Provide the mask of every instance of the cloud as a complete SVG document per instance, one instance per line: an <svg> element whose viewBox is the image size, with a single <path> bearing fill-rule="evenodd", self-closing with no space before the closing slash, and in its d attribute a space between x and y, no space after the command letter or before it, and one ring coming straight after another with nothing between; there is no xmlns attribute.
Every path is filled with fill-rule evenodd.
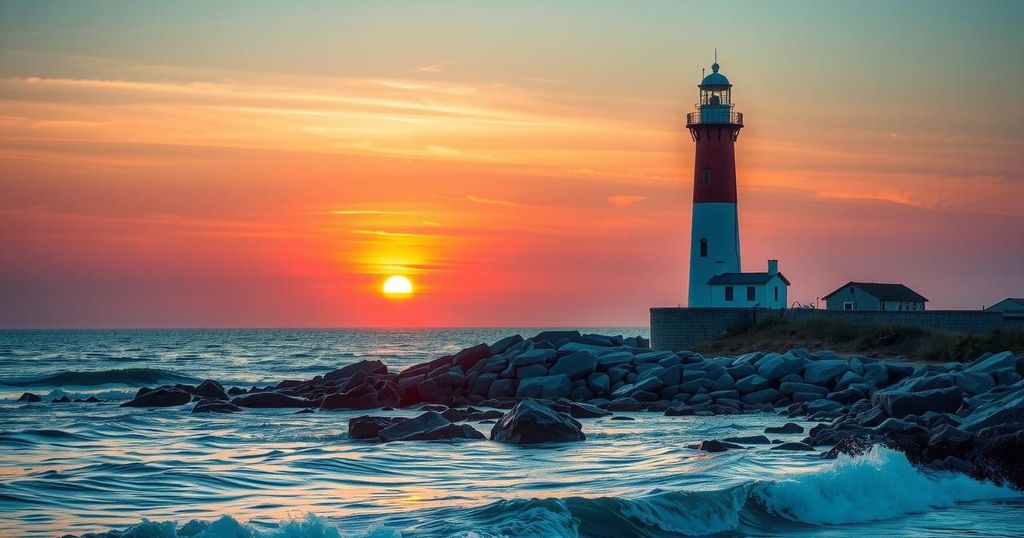
<svg viewBox="0 0 1024 538"><path fill-rule="evenodd" d="M490 199L482 198L471 195L467 195L467 199L476 203L487 205L503 206L514 207L519 207L522 205L517 203L509 201L504 200Z"/></svg>
<svg viewBox="0 0 1024 538"><path fill-rule="evenodd" d="M616 207L628 207L640 202L647 200L647 196L625 195L617 195L613 196L609 196L607 199L610 204Z"/></svg>

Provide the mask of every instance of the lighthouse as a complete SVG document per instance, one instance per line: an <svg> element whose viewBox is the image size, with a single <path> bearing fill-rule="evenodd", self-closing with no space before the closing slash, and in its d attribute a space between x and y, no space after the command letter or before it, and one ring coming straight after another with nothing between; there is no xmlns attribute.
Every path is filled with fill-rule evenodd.
<svg viewBox="0 0 1024 538"><path fill-rule="evenodd" d="M735 158L735 145L743 123L743 115L735 111L731 96L732 83L722 74L716 57L711 73L704 77L699 86L699 101L694 112L686 114L687 126L696 145L694 174L688 303L690 307L713 307L712 287L708 281L721 274L741 272Z"/></svg>

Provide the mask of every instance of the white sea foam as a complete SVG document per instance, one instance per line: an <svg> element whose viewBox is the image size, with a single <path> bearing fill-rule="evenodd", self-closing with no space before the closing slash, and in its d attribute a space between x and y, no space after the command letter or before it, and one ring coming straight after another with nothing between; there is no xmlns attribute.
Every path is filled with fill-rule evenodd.
<svg viewBox="0 0 1024 538"><path fill-rule="evenodd" d="M948 473L932 473L914 468L902 453L883 447L875 447L868 454L855 458L841 456L828 468L801 475L791 480L766 483L754 493L769 512L794 521L813 524L839 524L882 520L978 500L1019 497L1020 493L1007 488L976 481L964 475Z"/></svg>

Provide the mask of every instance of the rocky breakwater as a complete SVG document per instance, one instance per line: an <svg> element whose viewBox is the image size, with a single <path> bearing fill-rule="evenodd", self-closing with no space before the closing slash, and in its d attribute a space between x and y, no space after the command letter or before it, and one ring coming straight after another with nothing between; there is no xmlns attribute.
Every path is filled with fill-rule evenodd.
<svg viewBox="0 0 1024 538"><path fill-rule="evenodd" d="M394 373L379 361L362 361L308 380L286 380L272 386L227 389L210 380L195 387L180 385L143 389L126 407L173 406L196 402L193 411L231 412L254 407L282 407L329 410L421 407L425 414L415 418L367 417L353 426L380 440L482 438L474 428L451 425L462 420L491 420L499 417L469 406L514 410L514 418L504 414L491 432L492 440L529 439L529 435L515 435L516 424L553 424L556 417L544 417L543 406L572 420L621 411L658 411L670 416L727 414L770 411L818 422L802 441L775 442L779 449L806 450L810 447L833 447L827 454L856 453L877 442L903 451L913 463L966 472L974 476L1024 486L1024 403L1024 358L1009 353L987 354L972 362L923 365L919 366L864 357L843 357L829 351L810 352L799 348L785 353L754 352L735 357L706 357L694 352L651 351L645 339L585 334L574 331L545 331L527 339L515 334L489 345L482 344ZM706 448L730 449L747 443L709 443ZM411 420L422 427L404 426L382 436L381 432Z"/></svg>

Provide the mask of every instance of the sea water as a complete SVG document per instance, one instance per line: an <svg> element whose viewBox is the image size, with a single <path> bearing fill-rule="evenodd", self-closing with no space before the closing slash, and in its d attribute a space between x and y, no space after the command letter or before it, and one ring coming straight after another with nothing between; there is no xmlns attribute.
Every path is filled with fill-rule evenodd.
<svg viewBox="0 0 1024 538"><path fill-rule="evenodd" d="M126 530L129 536L279 537L398 536L595 536L600 537L710 535L901 536L1020 536L1024 527L1024 500L1020 493L957 475L925 472L912 467L901 454L882 448L858 459L823 460L818 453L778 451L763 447L709 454L685 447L700 440L758 433L785 420L773 413L710 417L666 417L653 413L625 413L636 420L584 419L586 442L536 447L509 446L485 441L414 442L379 444L348 440L347 419L366 412L335 411L296 415L294 409L250 409L231 415L189 413L191 406L149 409L118 407L140 387L213 378L229 386L249 386L310 377L364 358L380 359L394 370L513 333L534 334L530 329L467 329L459 330L266 330L0 331L0 536L49 536ZM75 399L97 394L105 403L46 403L65 394ZM645 329L591 329L595 333L647 336ZM23 404L15 400L25 390L44 396L45 403ZM782 435L776 438L799 441L801 435ZM473 424L486 434L491 425Z"/></svg>

